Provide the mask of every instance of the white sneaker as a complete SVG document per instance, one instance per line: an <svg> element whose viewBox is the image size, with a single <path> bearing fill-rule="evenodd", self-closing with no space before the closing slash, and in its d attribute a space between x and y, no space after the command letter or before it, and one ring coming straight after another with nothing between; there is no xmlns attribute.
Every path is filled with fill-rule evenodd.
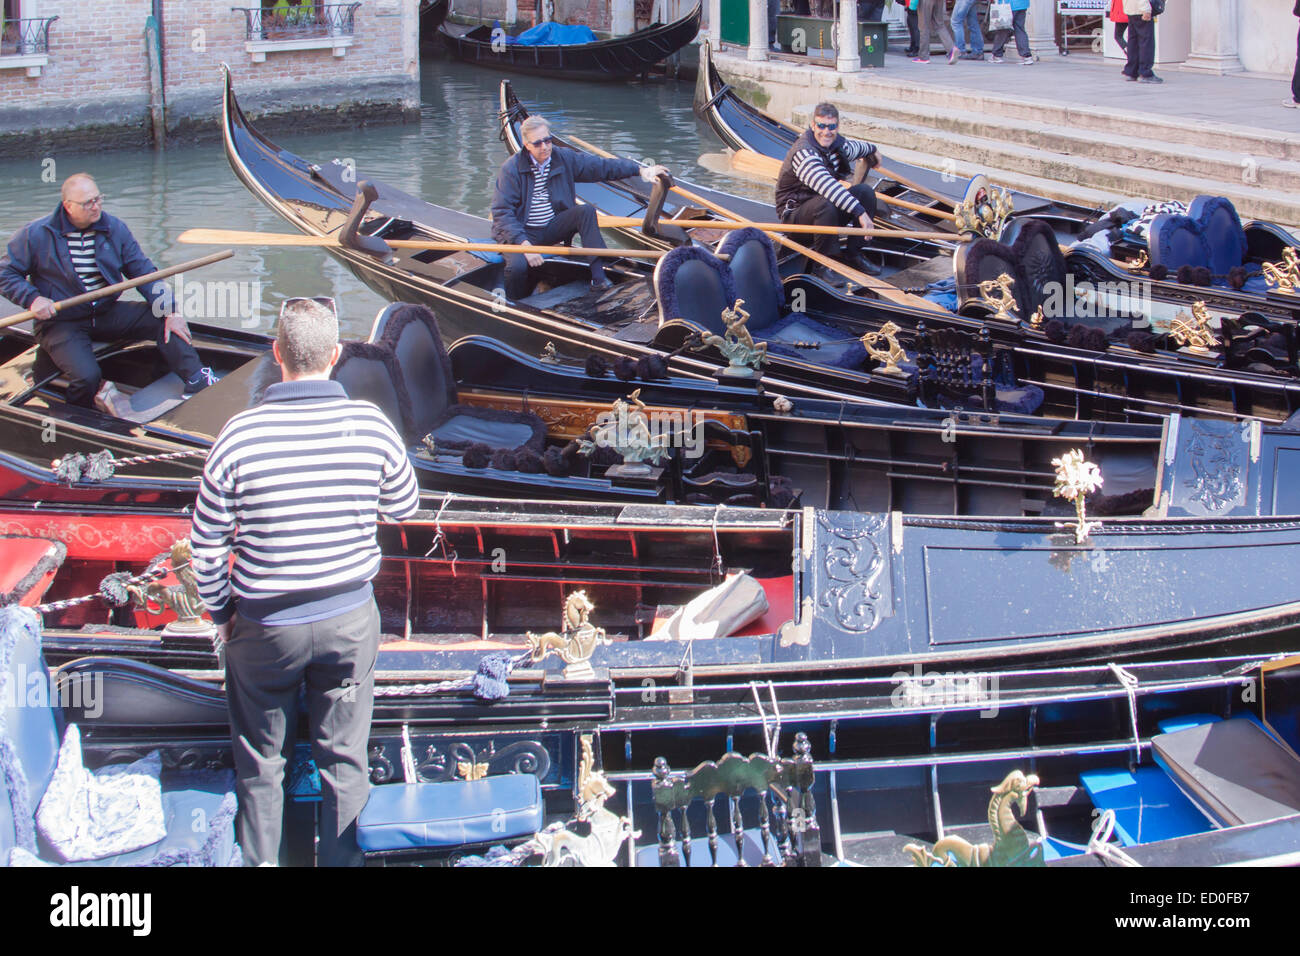
<svg viewBox="0 0 1300 956"><path fill-rule="evenodd" d="M97 392L94 401L96 407L112 417L121 418L127 417L132 410L129 400L117 388L113 382L105 380Z"/></svg>
<svg viewBox="0 0 1300 956"><path fill-rule="evenodd" d="M1300 108L1300 102L1293 100L1289 100L1282 102L1284 107L1293 109Z"/></svg>

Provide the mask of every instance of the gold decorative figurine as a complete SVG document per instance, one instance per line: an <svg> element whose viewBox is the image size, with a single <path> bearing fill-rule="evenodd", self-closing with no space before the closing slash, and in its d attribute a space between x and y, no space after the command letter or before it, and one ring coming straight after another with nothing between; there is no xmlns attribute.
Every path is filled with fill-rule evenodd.
<svg viewBox="0 0 1300 956"><path fill-rule="evenodd" d="M1300 256L1294 248L1287 247L1283 250L1281 263L1266 263L1262 265L1262 271L1268 284L1276 287L1279 292L1294 294L1300 286Z"/></svg>
<svg viewBox="0 0 1300 956"><path fill-rule="evenodd" d="M1014 209L1012 196L1003 188L986 184L975 191L974 195L958 204L954 209L955 223L959 232L966 234L972 234L994 239L998 239Z"/></svg>
<svg viewBox="0 0 1300 956"><path fill-rule="evenodd" d="M1017 305L1012 289L1015 280L1008 273L1002 273L996 279L984 280L979 283L979 290L984 304L991 309L996 309L996 313L992 318L1002 321L1013 321L1015 317L1011 312ZM1000 294L994 295L996 289Z"/></svg>
<svg viewBox="0 0 1300 956"><path fill-rule="evenodd" d="M922 867L1031 867L1044 865L1041 839L1032 839L1016 819L1027 811L1027 799L1040 782L1036 775L1014 770L998 786L991 788L992 796L988 809L988 819L994 842L975 845L959 836L946 836L931 847L909 843L904 849L911 857L914 865Z"/></svg>
<svg viewBox="0 0 1300 956"><path fill-rule="evenodd" d="M897 365L906 358L905 350L899 345L897 337L901 330L894 322L888 321L878 331L865 333L860 339L869 355L881 365L872 370L877 373L901 376L906 375ZM887 345L886 349L876 348L876 343L883 339Z"/></svg>
<svg viewBox="0 0 1300 956"><path fill-rule="evenodd" d="M725 334L721 336L714 333L706 333L701 336L701 349L712 345L727 359L729 364L722 374L729 377L755 377L759 366L767 361L767 344L754 342L746 326L750 314L742 309L744 299L737 299L732 308L724 310L721 315L725 328Z"/></svg>
<svg viewBox="0 0 1300 956"><path fill-rule="evenodd" d="M1186 312L1181 312L1171 320L1170 335L1191 354L1210 355L1210 347L1219 344L1209 326L1211 319L1204 301L1199 301L1192 304L1192 314L1189 318Z"/></svg>
<svg viewBox="0 0 1300 956"><path fill-rule="evenodd" d="M190 566L192 554L190 541L187 537L179 540L172 547L168 556L177 584L168 586L154 580L145 584L127 584L127 590L137 607L142 607L149 615L160 615L169 610L176 612L177 620L170 623L163 629L163 634L191 636L216 633L211 623L202 619L206 606L199 594L196 578ZM146 573L154 571L162 561L158 557L149 566Z"/></svg>
<svg viewBox="0 0 1300 956"><path fill-rule="evenodd" d="M588 599L585 590L579 590L570 594L564 603L562 633L548 632L540 635L530 632L526 634L532 653L533 662L540 662L553 652L566 664L563 672L565 679L588 680L596 676L589 660L598 646L612 643L603 629L591 625L588 618L595 607Z"/></svg>

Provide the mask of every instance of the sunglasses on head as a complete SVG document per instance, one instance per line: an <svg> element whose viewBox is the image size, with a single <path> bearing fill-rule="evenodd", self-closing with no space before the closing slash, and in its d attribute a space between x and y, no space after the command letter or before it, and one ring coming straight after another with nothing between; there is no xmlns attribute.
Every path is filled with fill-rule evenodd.
<svg viewBox="0 0 1300 956"><path fill-rule="evenodd" d="M553 142L553 136L548 136L529 143L528 145L535 148L539 148L546 145L551 145Z"/></svg>
<svg viewBox="0 0 1300 956"><path fill-rule="evenodd" d="M312 302L328 309L337 319L337 310L334 297L325 296L315 296L311 297L291 297L284 300L279 310L282 318L287 308L306 302Z"/></svg>
<svg viewBox="0 0 1300 956"><path fill-rule="evenodd" d="M820 131L835 131L838 126L838 121L827 123L818 122L814 122L814 127Z"/></svg>

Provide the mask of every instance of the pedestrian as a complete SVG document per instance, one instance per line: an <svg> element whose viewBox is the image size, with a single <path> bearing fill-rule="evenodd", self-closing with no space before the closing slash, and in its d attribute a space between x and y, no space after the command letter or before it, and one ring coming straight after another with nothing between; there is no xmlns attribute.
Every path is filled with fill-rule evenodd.
<svg viewBox="0 0 1300 956"><path fill-rule="evenodd" d="M661 165L642 167L633 160L600 158L570 149L554 149L549 123L536 114L524 120L519 131L525 149L505 161L499 169L491 209L493 239L501 244L548 245L569 240L577 232L585 248L604 248L594 205L576 203L575 182L605 182L639 175L648 183L668 171ZM506 253L504 273L505 295L512 300L522 299L531 292L529 270L543 265L542 255ZM599 258L593 258L590 267L592 290L601 290L611 286Z"/></svg>
<svg viewBox="0 0 1300 956"><path fill-rule="evenodd" d="M919 0L908 0L906 11L906 24L909 35L909 44L903 53L910 58L919 56L919 37L918 8Z"/></svg>
<svg viewBox="0 0 1300 956"><path fill-rule="evenodd" d="M783 223L841 226L853 223L862 228L871 228L877 205L874 189L865 183L846 188L839 180L847 177L856 159L864 159L870 169L879 164L878 149L870 143L845 138L838 133L839 113L833 104L822 102L815 107L809 129L802 132L785 157L778 176L775 193L776 213ZM846 264L869 275L879 275L882 268L863 256L867 241L859 236L846 239ZM838 237L820 233L812 242L812 251L828 256L838 256ZM820 265L813 273L829 277Z"/></svg>
<svg viewBox="0 0 1300 956"><path fill-rule="evenodd" d="M1127 80L1148 83L1163 83L1162 79L1153 73L1155 42L1155 21L1151 0L1123 0L1123 9L1128 19L1129 26L1126 64L1122 71Z"/></svg>
<svg viewBox="0 0 1300 956"><path fill-rule="evenodd" d="M1291 109L1300 106L1300 30L1297 32L1297 59L1294 67L1291 88L1291 100L1283 104ZM1293 10L1293 16L1300 17L1300 0L1296 0Z"/></svg>
<svg viewBox="0 0 1300 956"><path fill-rule="evenodd" d="M959 54L945 14L945 0L920 0L918 9L919 35L918 52L911 62L930 63L930 42L932 33L938 36L946 51L949 64L955 63Z"/></svg>
<svg viewBox="0 0 1300 956"><path fill-rule="evenodd" d="M352 401L329 375L340 354L337 319L332 310L310 299L290 299L283 307L272 352L283 381L267 387L261 403L230 418L208 454L192 521L192 570L225 649L227 697L237 780L236 832L247 865L276 864L280 847L285 757L292 747L299 688L304 682L312 752L321 780L318 863L323 866L361 865L354 825L369 796L368 748L380 623L371 583L381 563L375 521L406 519L418 509L418 489L404 445L383 413L370 402Z"/></svg>
<svg viewBox="0 0 1300 956"><path fill-rule="evenodd" d="M984 57L984 40L980 22L977 0L956 0L952 15L951 22L954 44L960 51L960 59L982 61ZM969 50L966 49L966 37L969 32Z"/></svg>
<svg viewBox="0 0 1300 956"><path fill-rule="evenodd" d="M781 0L767 0L768 28L770 51L779 53L783 52L778 40L778 16L780 12Z"/></svg>
<svg viewBox="0 0 1300 956"><path fill-rule="evenodd" d="M139 339L153 340L172 371L181 379L185 396L194 393L214 381L211 370L203 367L183 316L173 311L172 294L162 280L139 288L147 301L122 301L117 293L82 305L54 311L56 302L158 271L122 221L104 211L104 198L91 175L77 172L62 183L60 205L50 214L15 231L0 262L0 294L36 316L32 331L39 347L33 374L38 382L54 377L60 371L69 379L65 397L70 405L93 406L119 418L130 411L129 404L112 382L103 380L92 343Z"/></svg>
<svg viewBox="0 0 1300 956"><path fill-rule="evenodd" d="M1012 30L999 30L994 36L991 63L1002 63L1004 59L1004 51L1007 40L1014 32L1015 44L1022 65L1032 65L1040 59L1032 53L1025 27L1025 23L1030 0L1010 0L1012 15Z"/></svg>
<svg viewBox="0 0 1300 956"><path fill-rule="evenodd" d="M1114 39L1122 51L1127 55L1127 46L1125 35L1128 23L1128 19L1123 9L1123 0L1112 0L1108 18L1114 23Z"/></svg>

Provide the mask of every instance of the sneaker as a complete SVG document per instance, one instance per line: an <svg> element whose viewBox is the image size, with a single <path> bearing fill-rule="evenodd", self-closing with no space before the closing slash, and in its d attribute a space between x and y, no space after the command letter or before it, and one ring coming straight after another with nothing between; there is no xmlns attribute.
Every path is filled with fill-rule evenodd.
<svg viewBox="0 0 1300 956"><path fill-rule="evenodd" d="M1004 58L1000 56L995 54L990 57L992 63L1000 64L1004 62Z"/></svg>
<svg viewBox="0 0 1300 956"><path fill-rule="evenodd" d="M927 64L931 63L929 58L923 58L918 56L911 59L911 63Z"/></svg>
<svg viewBox="0 0 1300 956"><path fill-rule="evenodd" d="M1147 83L1152 83L1159 84L1164 82L1163 79L1155 75L1150 75L1152 76L1140 77L1138 82Z"/></svg>
<svg viewBox="0 0 1300 956"><path fill-rule="evenodd" d="M986 56L982 53L975 53L966 53L961 55L960 59L964 60L979 61L983 61Z"/></svg>
<svg viewBox="0 0 1300 956"><path fill-rule="evenodd" d="M195 393L216 382L217 378L210 367L202 367L193 377L186 382L184 392L187 396Z"/></svg>
<svg viewBox="0 0 1300 956"><path fill-rule="evenodd" d="M961 52L958 47L954 46L950 51L948 55L947 61L949 65L953 65L961 54Z"/></svg>
<svg viewBox="0 0 1300 956"><path fill-rule="evenodd" d="M1300 102L1292 100L1287 100L1282 104L1285 108L1289 108L1293 109L1300 108Z"/></svg>
<svg viewBox="0 0 1300 956"><path fill-rule="evenodd" d="M118 390L112 381L104 380L94 398L94 404L98 409L115 418L122 418L127 416L132 410L129 400Z"/></svg>
<svg viewBox="0 0 1300 956"><path fill-rule="evenodd" d="M1022 58L1021 65L1031 65L1039 61L1039 56L1031 54L1028 58Z"/></svg>
<svg viewBox="0 0 1300 956"><path fill-rule="evenodd" d="M1124 74L1124 77L1127 82L1136 82L1138 78L1137 77Z"/></svg>

